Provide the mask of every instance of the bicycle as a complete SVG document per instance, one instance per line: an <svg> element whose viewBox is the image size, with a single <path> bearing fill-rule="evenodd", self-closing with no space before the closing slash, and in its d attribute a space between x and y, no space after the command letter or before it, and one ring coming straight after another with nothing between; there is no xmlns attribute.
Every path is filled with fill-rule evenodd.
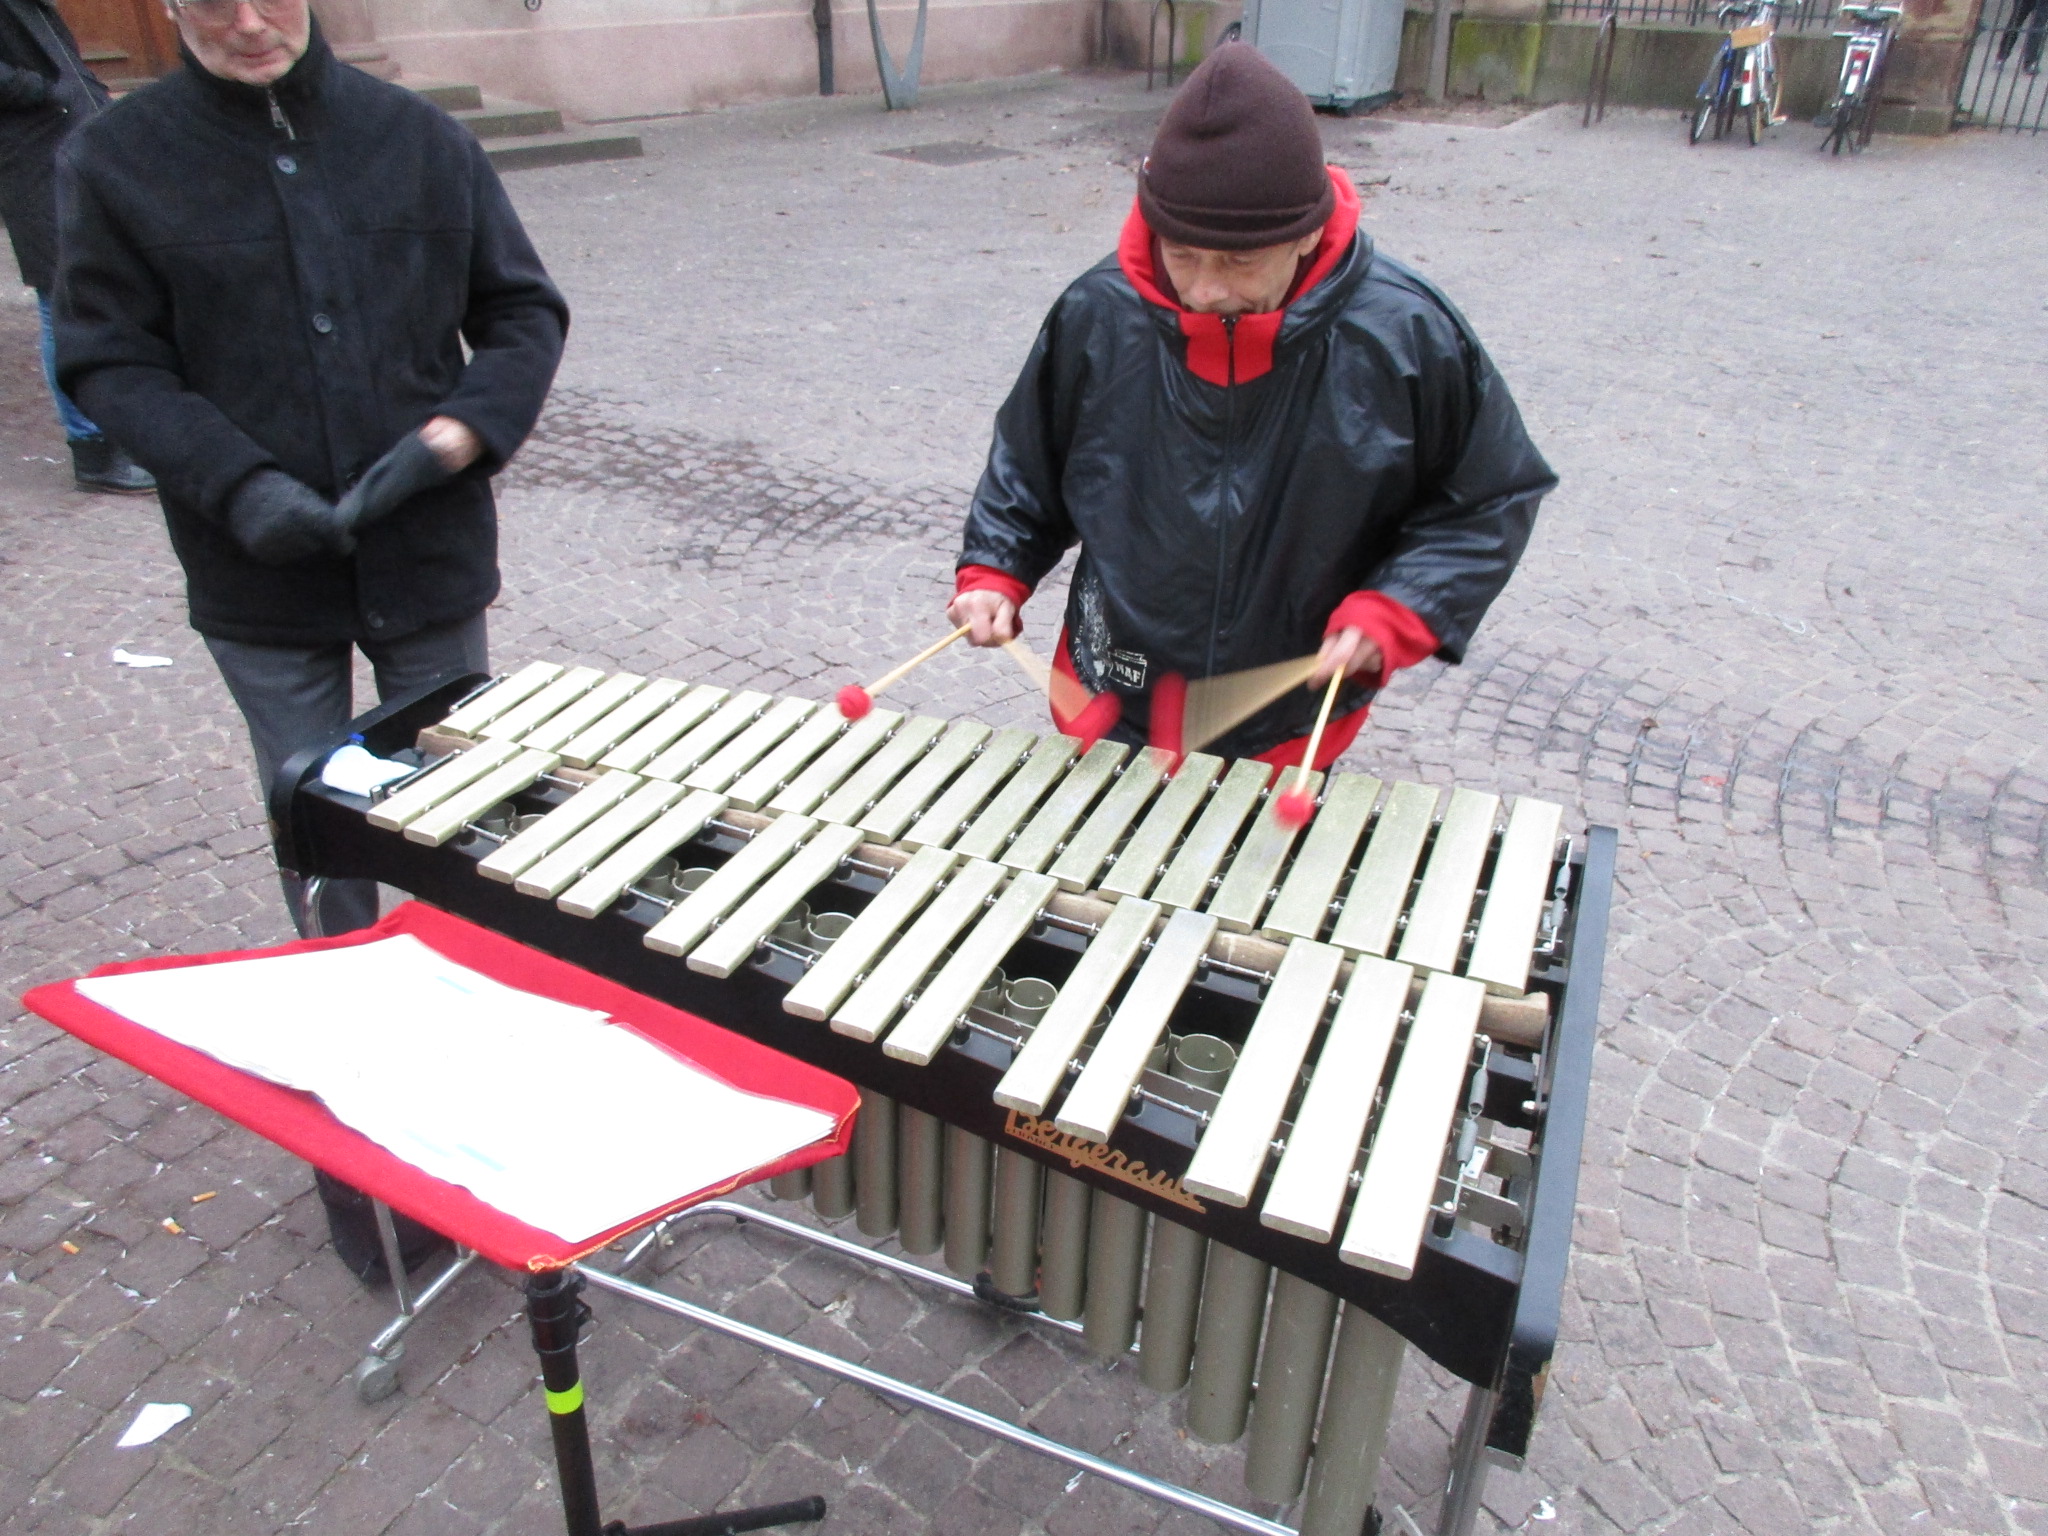
<svg viewBox="0 0 2048 1536"><path fill-rule="evenodd" d="M1822 115L1821 124L1828 129L1820 147L1839 156L1845 146L1854 154L1866 146L1872 135L1882 76L1903 7L1899 4L1851 3L1842 5L1840 15L1848 21L1847 29L1837 29L1833 35L1846 40L1836 95Z"/></svg>
<svg viewBox="0 0 2048 1536"><path fill-rule="evenodd" d="M1716 19L1727 31L1709 71L1699 87L1689 125L1689 142L1698 144L1711 126L1716 140L1731 132L1737 112L1742 113L1751 145L1760 143L1765 129L1783 121L1774 40L1777 0L1730 0L1720 6Z"/></svg>

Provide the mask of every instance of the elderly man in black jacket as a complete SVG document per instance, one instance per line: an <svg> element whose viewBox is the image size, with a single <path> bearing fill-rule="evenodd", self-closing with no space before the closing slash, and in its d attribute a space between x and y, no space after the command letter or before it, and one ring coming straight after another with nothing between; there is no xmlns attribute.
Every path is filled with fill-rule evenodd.
<svg viewBox="0 0 2048 1536"><path fill-rule="evenodd" d="M1224 674L1321 651L1314 688L1341 671L1347 680L1315 766L1324 768L1355 738L1373 694L1395 670L1434 654L1456 661L1516 566L1553 475L1526 435L1512 398L1464 318L1431 283L1378 250L1359 228L1359 199L1342 169L1327 166L1308 100L1250 45L1224 44L1187 80L1161 124L1117 253L1077 280L1055 304L995 425L994 443L969 513L950 614L984 646L1015 636L1019 606L1070 545L1080 544L1056 666L1122 706L1117 735L1174 743L1179 733L1148 716L1160 678ZM1211 750L1274 762L1299 761L1319 699L1298 689L1241 723Z"/></svg>
<svg viewBox="0 0 2048 1536"><path fill-rule="evenodd" d="M173 0L186 67L116 104L69 139L59 161L62 262L55 315L60 379L156 476L173 546L186 572L190 613L248 723L263 785L292 751L337 735L350 717L353 649L368 655L381 697L487 663L484 610L498 591L495 514L489 481L531 431L559 361L568 315L474 137L423 98L338 63L300 0ZM338 1253L364 1279L384 1269L365 1198L322 1173L319 1182ZM330 933L366 925L377 915L374 883L332 882L314 912L288 877L294 922ZM435 1249L434 1235L401 1217L400 1243L409 1268Z"/></svg>
<svg viewBox="0 0 2048 1536"><path fill-rule="evenodd" d="M249 725L264 786L290 752L336 734L351 716L352 647L367 654L384 697L486 662L484 610L499 590L491 475L513 455L539 415L563 346L568 314L475 138L424 98L339 63L300 0L175 0L185 67L113 105L65 144L59 174L63 253L55 315L60 380L157 478L172 544L186 574L190 612ZM330 933L374 920L377 892L368 881L329 884L317 920ZM301 892L287 881L295 919L307 927Z"/></svg>
<svg viewBox="0 0 2048 1536"><path fill-rule="evenodd" d="M84 64L70 30L49 0L0 0L0 219L6 226L24 284L35 290L40 319L42 366L71 453L75 481L82 489L144 495L156 488L150 476L127 458L59 387L55 378L49 300L55 270L57 239L53 173L58 148L72 129L104 108L109 94Z"/></svg>

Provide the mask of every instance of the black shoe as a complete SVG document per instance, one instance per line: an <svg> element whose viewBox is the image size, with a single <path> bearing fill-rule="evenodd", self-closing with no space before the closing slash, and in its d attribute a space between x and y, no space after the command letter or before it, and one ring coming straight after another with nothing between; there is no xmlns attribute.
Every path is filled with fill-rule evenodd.
<svg viewBox="0 0 2048 1536"><path fill-rule="evenodd" d="M140 495L152 493L158 488L153 476L136 464L115 444L104 436L69 440L76 486L84 490L117 494Z"/></svg>
<svg viewBox="0 0 2048 1536"><path fill-rule="evenodd" d="M316 1169L316 1188L326 1210L334 1248L344 1265L366 1285L388 1284L389 1275L377 1229L371 1199L361 1191ZM448 1239L406 1216L392 1212L402 1260L409 1274L453 1247Z"/></svg>

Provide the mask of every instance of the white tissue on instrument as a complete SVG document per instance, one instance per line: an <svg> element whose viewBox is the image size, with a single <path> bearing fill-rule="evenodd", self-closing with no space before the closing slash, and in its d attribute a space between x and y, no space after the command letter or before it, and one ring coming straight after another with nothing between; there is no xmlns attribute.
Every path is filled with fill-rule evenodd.
<svg viewBox="0 0 2048 1536"><path fill-rule="evenodd" d="M342 792L366 797L376 788L406 776L416 770L405 764L377 757L358 744L351 743L340 748L329 756L321 770L321 782L327 787Z"/></svg>
<svg viewBox="0 0 2048 1536"><path fill-rule="evenodd" d="M521 991L447 959L408 934L360 945L81 980L77 991L143 1026L243 1070L318 1095L335 1117L422 1171L467 1189L498 1210L572 1242L588 1239L698 1190L713 1187L830 1134L833 1117L802 1105L737 1090L595 1011Z"/></svg>

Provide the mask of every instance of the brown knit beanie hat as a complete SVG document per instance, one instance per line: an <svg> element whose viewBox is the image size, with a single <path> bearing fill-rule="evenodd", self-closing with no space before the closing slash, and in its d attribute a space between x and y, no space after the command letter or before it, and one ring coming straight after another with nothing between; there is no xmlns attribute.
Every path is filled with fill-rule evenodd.
<svg viewBox="0 0 2048 1536"><path fill-rule="evenodd" d="M1334 209L1334 197L1312 108L1306 97L1251 44L1231 43L1219 47L1186 79L1164 117L1138 179L1140 208L1153 231L1164 239L1205 249L1244 250L1281 244L1305 236L1325 223Z"/></svg>

